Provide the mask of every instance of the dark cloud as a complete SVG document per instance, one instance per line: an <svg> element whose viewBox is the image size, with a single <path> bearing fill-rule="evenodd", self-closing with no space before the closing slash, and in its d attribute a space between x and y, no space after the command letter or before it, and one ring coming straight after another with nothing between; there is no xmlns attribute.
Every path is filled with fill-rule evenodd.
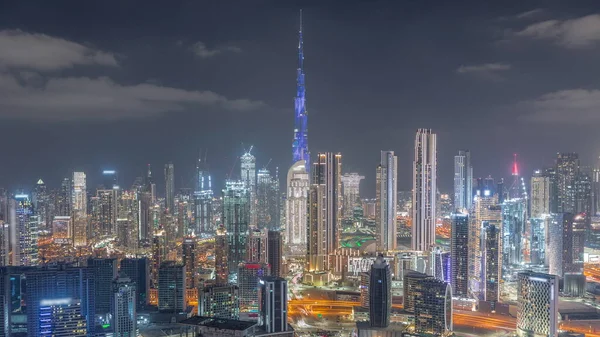
<svg viewBox="0 0 600 337"><path fill-rule="evenodd" d="M517 32L515 36L552 41L563 47L572 49L588 47L600 42L600 15L595 14L573 19L563 20L550 20L534 23Z"/></svg>
<svg viewBox="0 0 600 337"><path fill-rule="evenodd" d="M569 124L588 125L600 122L600 90L570 89L572 90L562 90L542 95L537 99L520 103L521 107L525 108L531 112L522 116L523 120L535 122L563 124Z"/></svg>

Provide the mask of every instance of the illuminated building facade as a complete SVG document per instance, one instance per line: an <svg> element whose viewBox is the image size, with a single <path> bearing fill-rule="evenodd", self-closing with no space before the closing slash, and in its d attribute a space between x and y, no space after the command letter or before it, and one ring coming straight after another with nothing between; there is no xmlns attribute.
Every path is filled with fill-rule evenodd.
<svg viewBox="0 0 600 337"><path fill-rule="evenodd" d="M87 263L92 272L94 277L95 301L95 312L99 315L104 315L110 313L111 307L112 283L118 277L117 268L117 259L89 258Z"/></svg>
<svg viewBox="0 0 600 337"><path fill-rule="evenodd" d="M492 178L488 176L481 187L480 194L474 197L474 202L473 213L470 218L469 239L469 285L471 292L476 295L481 292L485 280L482 280L482 270L483 256L485 253L482 249L483 244L482 239L485 221L491 221L495 223L501 223L502 219L502 209L498 202L499 194L493 194L494 189L494 182ZM503 228L499 224L498 229Z"/></svg>
<svg viewBox="0 0 600 337"><path fill-rule="evenodd" d="M230 278L236 278L239 264L245 260L249 232L250 212L250 195L245 183L240 181L226 181L226 187L223 191L223 224L225 225L228 244L228 255L227 259Z"/></svg>
<svg viewBox="0 0 600 337"><path fill-rule="evenodd" d="M307 257L307 266L309 271L330 271L329 258L340 245L341 227L341 206L342 199L341 182L342 158L341 154L325 153L319 153L316 161L313 165L312 173L313 177L309 191Z"/></svg>
<svg viewBox="0 0 600 337"><path fill-rule="evenodd" d="M371 267L368 294L369 292L369 314L370 326L384 328L388 326L390 322L390 316L392 304L391 282L392 280L391 270L389 264L384 260L383 256L378 256Z"/></svg>
<svg viewBox="0 0 600 337"><path fill-rule="evenodd" d="M39 179L36 184L36 185L32 194L32 202L33 206L34 214L37 218L39 223L39 231L47 231L51 229L52 218L50 216L50 211L51 211L49 203L50 201L46 186L42 179Z"/></svg>
<svg viewBox="0 0 600 337"><path fill-rule="evenodd" d="M544 264L545 260L546 251L547 223L549 222L550 214L544 214L539 218L530 217L529 222L529 230L530 236L529 240L530 250L530 262L533 264Z"/></svg>
<svg viewBox="0 0 600 337"><path fill-rule="evenodd" d="M517 334L522 337L535 336L543 336L554 337L558 336L558 313L559 283L558 276L527 271L518 274L517 301Z"/></svg>
<svg viewBox="0 0 600 337"><path fill-rule="evenodd" d="M486 220L483 223L484 238L483 236L483 250L484 255L482 268L483 272L483 297L484 301L490 302L492 310L495 310L496 304L499 300L501 276L501 222L494 220Z"/></svg>
<svg viewBox="0 0 600 337"><path fill-rule="evenodd" d="M502 261L503 270L507 270L512 266L519 265L524 261L523 254L523 238L525 238L526 224L526 216L527 208L526 199L517 198L515 199L505 200L502 206L502 234L503 240L502 244L503 262ZM508 277L507 273L503 273L504 276Z"/></svg>
<svg viewBox="0 0 600 337"><path fill-rule="evenodd" d="M299 161L292 165L288 172L287 177L286 219L286 244L290 246L291 251L297 250L296 254L302 254L306 252L307 234L307 216L306 211L308 204L308 191L310 187L309 175L306 169L307 164L303 161Z"/></svg>
<svg viewBox="0 0 600 337"><path fill-rule="evenodd" d="M215 238L215 270L216 284L219 285L226 284L228 281L228 251L229 253L228 244L228 237L223 229L218 229Z"/></svg>
<svg viewBox="0 0 600 337"><path fill-rule="evenodd" d="M97 190L96 195L97 199L97 207L95 210L97 213L97 219L99 226L99 234L104 235L110 235L117 234L117 229L116 224L118 216L118 206L117 208L118 193L118 189L107 189L103 190Z"/></svg>
<svg viewBox="0 0 600 337"><path fill-rule="evenodd" d="M37 217L33 215L33 205L32 205L28 195L22 194L16 194L14 198L16 205L15 209L17 230L18 230L18 249L16 246L18 253L18 265L25 266L34 266L38 264L38 221ZM15 251L13 248L13 255Z"/></svg>
<svg viewBox="0 0 600 337"><path fill-rule="evenodd" d="M277 231L269 230L267 236L267 257L266 261L269 265L271 269L270 275L276 277L283 277L283 244L281 232Z"/></svg>
<svg viewBox="0 0 600 337"><path fill-rule="evenodd" d="M288 304L288 289L287 282L284 278L266 276L259 279L259 296L260 306L259 304L260 319L259 323L267 333L276 333L288 331Z"/></svg>
<svg viewBox="0 0 600 337"><path fill-rule="evenodd" d="M304 59L303 47L302 12L300 12L300 24L299 35L298 52L297 87L295 101L294 136L292 147L293 161L295 163L302 161L307 165L306 169L308 170L308 166L310 163L310 156L308 148L308 126L306 106L305 88Z"/></svg>
<svg viewBox="0 0 600 337"><path fill-rule="evenodd" d="M135 283L136 287L136 308L145 308L148 304L149 299L150 277L150 264L148 258L143 257L141 258L130 258L122 259L120 263L120 274L127 277Z"/></svg>
<svg viewBox="0 0 600 337"><path fill-rule="evenodd" d="M87 199L86 176L84 172L73 172L71 199L72 201L71 208L73 219L73 243L75 247L82 247L87 245Z"/></svg>
<svg viewBox="0 0 600 337"><path fill-rule="evenodd" d="M268 230L266 229L260 230L254 229L249 231L248 241L246 255L246 261L260 262L267 263L268 237Z"/></svg>
<svg viewBox="0 0 600 337"><path fill-rule="evenodd" d="M274 177L267 168L259 169L257 176L256 195L256 205L257 227L260 229L266 228L270 230L277 230L281 225L280 217L281 199L279 185L278 169L276 169L276 173Z"/></svg>
<svg viewBox="0 0 600 337"><path fill-rule="evenodd" d="M198 245L196 237L187 237L183 239L182 246L182 258L186 273L186 285L188 289L195 289L199 287L198 280L198 265L199 261L198 250Z"/></svg>
<svg viewBox="0 0 600 337"><path fill-rule="evenodd" d="M556 163L556 187L557 213L576 213L575 204L575 183L579 170L579 159L577 153L558 153Z"/></svg>
<svg viewBox="0 0 600 337"><path fill-rule="evenodd" d="M421 251L428 251L431 246L435 244L435 233L437 190L437 145L436 134L430 129L418 129L415 140L415 146L413 168L412 227L412 250Z"/></svg>
<svg viewBox="0 0 600 337"><path fill-rule="evenodd" d="M377 168L376 181L376 203L377 211L376 215L377 241L377 251L382 252L397 250L397 158L393 151L381 151L381 161Z"/></svg>
<svg viewBox="0 0 600 337"><path fill-rule="evenodd" d="M248 263L240 263L238 267L239 268L238 283L240 299L240 312L257 312L259 307L258 296L258 292L259 278L271 275L270 274L270 269L268 264L264 263L254 263L252 262Z"/></svg>
<svg viewBox="0 0 600 337"><path fill-rule="evenodd" d="M65 216L71 216L72 202L72 196L71 198L72 190L72 178L64 178L61 183L60 189L57 195L55 208L56 210L56 215Z"/></svg>
<svg viewBox="0 0 600 337"><path fill-rule="evenodd" d="M414 304L415 330L416 334L425 334L437 336L447 336L451 334L453 329L452 314L452 293L451 286L447 283L431 277L418 280L409 295L412 296L412 301Z"/></svg>
<svg viewBox="0 0 600 337"><path fill-rule="evenodd" d="M165 165L164 173L165 179L165 189L166 187L165 196L165 207L169 213L173 214L175 207L175 188L174 169L174 165L171 163Z"/></svg>
<svg viewBox="0 0 600 337"><path fill-rule="evenodd" d="M550 178L544 175L541 171L537 170L531 179L531 206L531 218L540 218L544 215L550 215Z"/></svg>
<svg viewBox="0 0 600 337"><path fill-rule="evenodd" d="M360 181L366 177L360 175L357 173L345 173L341 178L342 183L343 187L343 218L353 218L353 212L355 207L360 206Z"/></svg>
<svg viewBox="0 0 600 337"><path fill-rule="evenodd" d="M253 147L251 146L249 150L243 154L240 158L241 175L241 180L248 193L249 202L250 222L251 225L257 225L256 202L256 187L257 183L256 164L256 160L255 156L251 154Z"/></svg>
<svg viewBox="0 0 600 337"><path fill-rule="evenodd" d="M63 299L41 300L39 309L40 313L39 320L39 337L49 337L60 336L71 337L86 336L86 318L82 315L81 300L78 299L67 298Z"/></svg>
<svg viewBox="0 0 600 337"><path fill-rule="evenodd" d="M239 299L239 290L237 286L233 285L212 285L200 289L200 293L198 313L199 316L224 318L229 319L239 319L239 312L240 308Z"/></svg>
<svg viewBox="0 0 600 337"><path fill-rule="evenodd" d="M185 302L186 287L185 266L177 264L173 261L166 261L161 264L158 273L158 311L163 312L178 313L184 311L186 307Z"/></svg>
<svg viewBox="0 0 600 337"><path fill-rule="evenodd" d="M214 225L212 208L213 198L212 180L206 164L206 160L203 161L199 158L196 168L196 173L195 177L196 183L196 187L194 192L195 212L194 217L195 215L196 229L197 233L203 233L207 231L215 231Z"/></svg>
<svg viewBox="0 0 600 337"><path fill-rule="evenodd" d="M467 211L471 209L473 200L473 190L472 186L473 178L473 169L471 165L471 155L469 150L461 150L454 158L454 209L460 211L467 210Z"/></svg>
<svg viewBox="0 0 600 337"><path fill-rule="evenodd" d="M469 287L468 276L469 251L468 247L469 241L469 216L465 213L453 213L451 219L452 223L451 236L451 283L454 296L464 297L468 296Z"/></svg>
<svg viewBox="0 0 600 337"><path fill-rule="evenodd" d="M118 278L112 282L111 310L112 318L111 326L115 336L132 337L138 336L139 332L137 326L136 290L136 284L128 278Z"/></svg>
<svg viewBox="0 0 600 337"><path fill-rule="evenodd" d="M585 241L586 218L582 215L574 215L570 213L563 213L561 214L554 214L550 223L549 242L548 252L549 258L549 272L561 278L565 276L565 274L570 273L581 274L583 271L583 256Z"/></svg>

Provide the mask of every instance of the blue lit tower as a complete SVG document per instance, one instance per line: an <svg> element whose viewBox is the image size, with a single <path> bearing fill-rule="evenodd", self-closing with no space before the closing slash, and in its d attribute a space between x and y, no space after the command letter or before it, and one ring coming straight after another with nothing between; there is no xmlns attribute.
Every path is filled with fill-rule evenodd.
<svg viewBox="0 0 600 337"><path fill-rule="evenodd" d="M298 56L297 83L297 94L295 100L295 116L293 150L293 161L296 162L304 159L308 168L310 164L308 148L307 129L307 115L305 103L305 78L303 66L303 62L304 58L303 53L302 17L302 11L300 11L300 26L299 33Z"/></svg>

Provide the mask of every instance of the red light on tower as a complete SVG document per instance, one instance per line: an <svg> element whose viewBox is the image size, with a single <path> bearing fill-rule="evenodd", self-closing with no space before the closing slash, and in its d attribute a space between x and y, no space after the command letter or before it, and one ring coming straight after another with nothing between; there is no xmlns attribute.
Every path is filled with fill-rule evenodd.
<svg viewBox="0 0 600 337"><path fill-rule="evenodd" d="M517 161L517 154L514 154L514 157L512 171L512 176L519 176L518 166Z"/></svg>

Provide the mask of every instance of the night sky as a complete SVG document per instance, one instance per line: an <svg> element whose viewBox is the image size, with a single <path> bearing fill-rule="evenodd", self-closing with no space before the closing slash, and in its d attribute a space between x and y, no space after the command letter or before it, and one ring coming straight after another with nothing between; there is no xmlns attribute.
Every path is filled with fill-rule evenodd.
<svg viewBox="0 0 600 337"><path fill-rule="evenodd" d="M345 172L358 172L368 177L363 185L364 196L373 196L380 150L395 150L399 158L399 190L410 190L414 136L417 128L433 128L438 135L439 187L442 192L451 192L454 154L463 147L471 150L475 176L509 177L513 152L519 154L523 175L553 163L556 152L579 152L584 164L593 164L600 153L600 4L597 0L559 1L464 1L338 0L300 1L264 0L72 1L1 1L0 8L0 187L29 189L41 177L52 188L73 170L84 170L92 186L105 168L119 170L121 183L128 187L150 162L154 167L155 179L162 189L164 163L174 162L177 187L192 187L192 173L199 150L208 151L207 157L218 191L226 174L239 172L237 157L252 144L260 168L272 159L269 169L279 165L282 179L291 163L299 8L304 10L305 65L309 122L309 148L313 155L321 151L342 152Z"/></svg>

